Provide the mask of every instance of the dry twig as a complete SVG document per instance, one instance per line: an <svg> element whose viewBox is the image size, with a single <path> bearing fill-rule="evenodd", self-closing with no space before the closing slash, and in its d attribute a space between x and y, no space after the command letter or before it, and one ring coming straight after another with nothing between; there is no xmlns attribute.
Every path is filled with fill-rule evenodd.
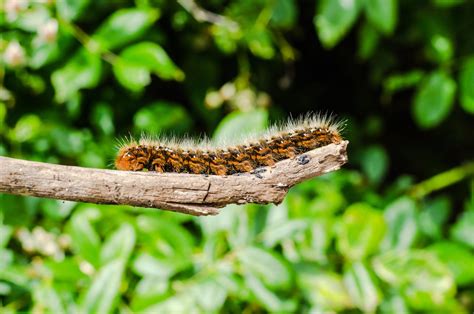
<svg viewBox="0 0 474 314"><path fill-rule="evenodd" d="M255 173L225 176L168 173L134 172L85 168L28 161L4 157L0 157L0 192L75 201L108 204L124 204L143 207L159 208L198 216L219 214L219 208L232 203L240 204L251 203L265 204L270 203L280 203L293 185L313 177L338 169L347 162L346 146L349 142L345 141L338 144L331 144L308 152L293 159L289 159L278 162L275 166L259 168Z"/></svg>

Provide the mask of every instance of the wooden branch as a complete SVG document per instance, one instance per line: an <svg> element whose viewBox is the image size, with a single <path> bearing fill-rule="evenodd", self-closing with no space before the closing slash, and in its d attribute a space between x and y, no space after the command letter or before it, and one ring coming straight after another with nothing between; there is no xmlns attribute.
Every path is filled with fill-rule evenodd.
<svg viewBox="0 0 474 314"><path fill-rule="evenodd" d="M270 203L281 203L290 187L307 179L338 169L347 162L346 146L349 142L345 141L338 144L332 144L310 151L295 158L281 161L272 167L261 167L254 173L225 176L143 172L136 172L96 169L51 164L0 157L0 192L75 201L105 204L123 204L144 207L157 208L195 215L212 215L220 213L218 209L232 203L238 204L253 203L265 204Z"/></svg>

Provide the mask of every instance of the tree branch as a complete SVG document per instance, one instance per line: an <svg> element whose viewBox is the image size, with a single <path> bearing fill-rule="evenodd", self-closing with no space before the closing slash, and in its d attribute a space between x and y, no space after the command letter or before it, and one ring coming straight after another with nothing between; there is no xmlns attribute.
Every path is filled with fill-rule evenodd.
<svg viewBox="0 0 474 314"><path fill-rule="evenodd" d="M105 204L123 204L144 207L157 208L195 215L213 215L219 213L219 208L232 203L238 204L253 203L265 204L270 203L281 203L290 187L305 180L338 169L347 162L346 146L349 142L345 141L338 144L332 144L308 152L293 159L289 159L278 162L275 166L259 168L255 173L225 176L143 172L134 172L86 168L51 164L0 157L0 192L75 201Z"/></svg>

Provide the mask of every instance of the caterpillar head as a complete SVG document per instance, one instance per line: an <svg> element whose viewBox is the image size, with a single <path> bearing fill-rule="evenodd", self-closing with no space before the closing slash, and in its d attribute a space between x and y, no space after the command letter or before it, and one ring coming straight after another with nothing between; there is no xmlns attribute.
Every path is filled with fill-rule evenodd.
<svg viewBox="0 0 474 314"><path fill-rule="evenodd" d="M144 166L143 162L140 162L140 157L136 155L132 149L125 147L120 150L115 161L115 165L116 169L120 170L137 171L143 170Z"/></svg>

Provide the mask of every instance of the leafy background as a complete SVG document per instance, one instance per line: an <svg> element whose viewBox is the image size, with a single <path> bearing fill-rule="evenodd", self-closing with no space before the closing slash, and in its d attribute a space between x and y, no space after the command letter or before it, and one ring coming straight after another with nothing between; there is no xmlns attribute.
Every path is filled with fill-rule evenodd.
<svg viewBox="0 0 474 314"><path fill-rule="evenodd" d="M216 217L197 218L175 213L122 206L104 206L7 195L0 195L0 305L5 313L28 311L39 313L177 312L190 313L234 312L360 312L399 313L418 312L472 313L474 306L474 142L472 136L474 121L474 2L466 0L330 0L310 1L278 0L179 1L3 0L0 18L0 154L17 158L98 168L112 167L115 139L129 134L166 133L229 137L267 127L268 123L310 111L332 112L347 120L345 136L350 140L349 163L344 169L295 186L280 206L228 206Z"/></svg>

